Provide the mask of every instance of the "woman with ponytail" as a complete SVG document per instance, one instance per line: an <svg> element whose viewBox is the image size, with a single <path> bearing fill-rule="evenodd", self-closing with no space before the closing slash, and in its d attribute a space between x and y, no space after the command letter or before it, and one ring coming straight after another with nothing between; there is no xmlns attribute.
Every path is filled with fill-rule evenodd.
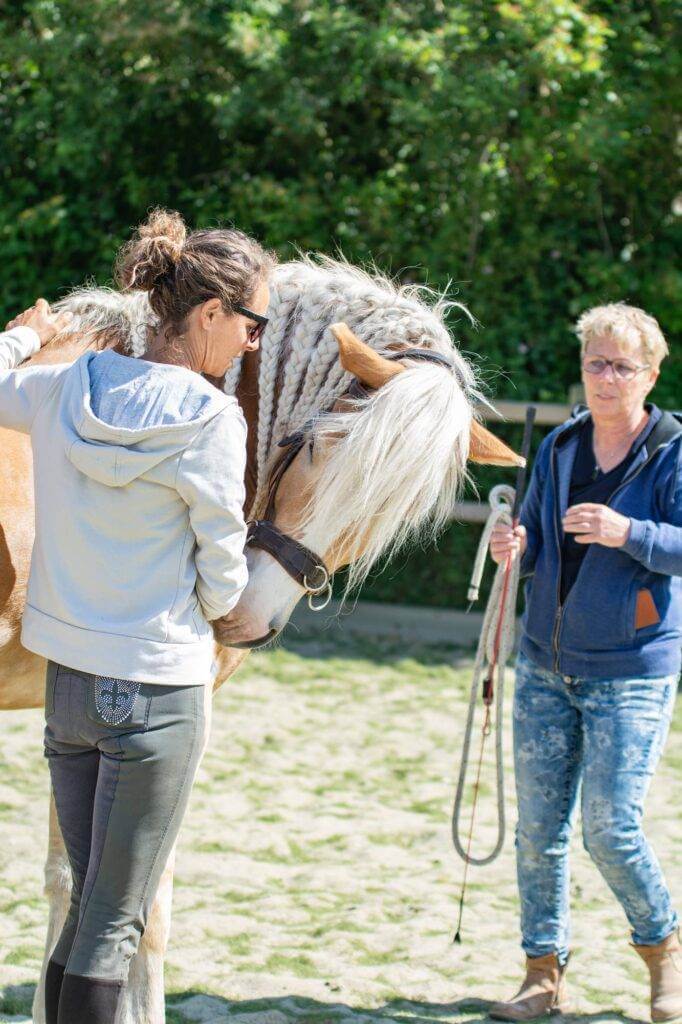
<svg viewBox="0 0 682 1024"><path fill-rule="evenodd" d="M46 1024L116 1024L130 961L137 949L163 869L178 833L203 745L205 687L211 683L213 640L211 621L226 615L236 604L247 580L243 513L246 428L238 403L204 378L223 378L234 358L256 348L265 323L272 258L253 240L233 229L187 232L179 214L155 210L120 254L117 277L124 288L147 290L155 318L143 358L135 359L110 350L87 352L74 363L15 368L66 326L42 300L12 322L0 337L0 425L31 434L34 460L36 532L22 633L23 646L47 658L45 754L48 760L57 812L73 873L71 906L46 972Z"/></svg>

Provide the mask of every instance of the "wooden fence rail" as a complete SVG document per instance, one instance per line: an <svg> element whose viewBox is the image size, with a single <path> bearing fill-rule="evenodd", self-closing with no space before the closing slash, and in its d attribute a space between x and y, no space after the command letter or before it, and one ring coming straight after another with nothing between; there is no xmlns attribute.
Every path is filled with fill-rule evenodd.
<svg viewBox="0 0 682 1024"><path fill-rule="evenodd" d="M569 417L573 405L566 403L530 403L515 401L496 401L494 414L485 406L481 405L478 410L487 418L514 423L525 423L526 410L529 404L534 404L537 410L535 421L536 425L549 426L554 426L564 422Z"/></svg>
<svg viewBox="0 0 682 1024"><path fill-rule="evenodd" d="M487 407L481 405L480 410L485 417L497 421L504 421L514 423L524 423L527 407L530 403L503 400L495 403L495 413L491 413ZM533 403L537 408L535 423L542 426L556 426L568 419L574 404L552 403ZM485 523L490 510L487 502L464 501L456 505L451 518L454 522ZM578 386L570 389L576 402L584 401ZM682 410L672 410L678 418L682 419Z"/></svg>
<svg viewBox="0 0 682 1024"><path fill-rule="evenodd" d="M486 406L481 406L480 410L484 417L496 421L503 421L513 423L523 423L529 403L517 401L502 401L495 402L495 414L491 412ZM565 421L569 416L572 408L571 404L555 403L540 403L533 403L537 410L535 423L540 426L555 426ZM487 502L464 501L457 504L453 510L452 520L461 522L476 523L484 523L489 515L490 508Z"/></svg>

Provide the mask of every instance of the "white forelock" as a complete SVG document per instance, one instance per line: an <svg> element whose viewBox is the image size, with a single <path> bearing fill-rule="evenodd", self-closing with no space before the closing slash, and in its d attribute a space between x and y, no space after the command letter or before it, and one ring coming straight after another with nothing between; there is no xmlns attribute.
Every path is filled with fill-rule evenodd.
<svg viewBox="0 0 682 1024"><path fill-rule="evenodd" d="M380 556L391 555L410 537L431 543L451 516L466 475L472 408L453 373L437 365L405 360L406 371L393 377L367 399L354 401L350 410L322 416L313 427L314 439L330 457L321 459L321 471L307 510L308 522L322 524L330 536L342 541L345 561L349 561L346 592L361 584Z"/></svg>

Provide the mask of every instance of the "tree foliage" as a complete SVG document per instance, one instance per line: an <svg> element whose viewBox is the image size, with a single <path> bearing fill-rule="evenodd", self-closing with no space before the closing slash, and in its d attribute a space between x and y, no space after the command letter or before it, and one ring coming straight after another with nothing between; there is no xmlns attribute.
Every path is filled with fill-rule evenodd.
<svg viewBox="0 0 682 1024"><path fill-rule="evenodd" d="M107 281L116 247L153 204L176 207L196 226L232 221L287 257L297 248L342 252L354 262L372 261L398 275L455 291L484 325L476 332L463 322L452 324L462 348L477 354L494 393L519 398L562 399L578 375L571 325L580 311L597 302L625 299L657 315L674 348L656 395L663 405L679 404L682 361L673 344L681 325L679 250L680 6L673 0L273 0L16 0L1 7L0 61L2 312L7 316L42 294L52 297L88 276ZM411 568L400 586L386 578L376 591L441 603L448 598L451 572L419 585ZM457 529L445 543L457 548Z"/></svg>

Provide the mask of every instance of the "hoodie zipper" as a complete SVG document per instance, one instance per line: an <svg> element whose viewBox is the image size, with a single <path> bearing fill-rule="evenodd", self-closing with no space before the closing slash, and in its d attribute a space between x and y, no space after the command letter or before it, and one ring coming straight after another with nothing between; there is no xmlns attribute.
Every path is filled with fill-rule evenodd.
<svg viewBox="0 0 682 1024"><path fill-rule="evenodd" d="M559 556L559 567L557 589L557 609L552 640L554 655L554 672L559 675L559 641L564 609L560 599L560 592L562 572L562 551L557 523L557 514L554 518L554 524ZM666 445L659 445L645 460L635 472L616 487L609 497L606 503L607 507L612 507L611 503L617 494L634 480L650 462L654 455ZM558 499L558 491L555 473L554 449L552 455L552 477L555 493Z"/></svg>
<svg viewBox="0 0 682 1024"><path fill-rule="evenodd" d="M557 589L556 593L557 609L552 638L552 642L554 654L554 672L559 675L559 635L561 627L563 612L563 607L561 600L562 558L562 549L557 522L557 516L560 512L559 503L559 494L555 471L555 448L553 447L551 455L551 465L552 479L556 501L555 512L553 516L559 563L557 578Z"/></svg>

